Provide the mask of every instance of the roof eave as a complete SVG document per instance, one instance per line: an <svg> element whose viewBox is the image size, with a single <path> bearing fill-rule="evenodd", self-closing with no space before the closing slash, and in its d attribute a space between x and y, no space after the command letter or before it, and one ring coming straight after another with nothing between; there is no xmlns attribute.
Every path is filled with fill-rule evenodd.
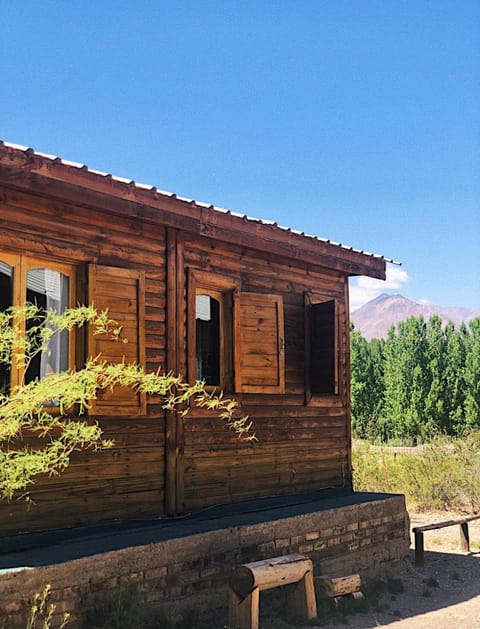
<svg viewBox="0 0 480 629"><path fill-rule="evenodd" d="M29 148L0 142L0 165L73 186L151 208L161 210L157 217L155 213L136 211L136 217L149 222L159 223L164 220L166 211L184 217L192 231L208 237L236 243L239 233L248 238L249 247L274 252L292 259L298 260L336 270L349 276L362 275L385 280L387 260L382 256L369 253L283 227L269 221L255 219L204 203L159 190L155 187L142 184L89 169L86 165L66 161L54 156L36 152Z"/></svg>

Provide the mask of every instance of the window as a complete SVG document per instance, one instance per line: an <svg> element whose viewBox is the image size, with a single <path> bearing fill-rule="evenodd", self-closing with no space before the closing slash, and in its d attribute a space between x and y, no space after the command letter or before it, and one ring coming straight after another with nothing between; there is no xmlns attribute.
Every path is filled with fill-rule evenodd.
<svg viewBox="0 0 480 629"><path fill-rule="evenodd" d="M88 331L87 354L94 357L99 356L108 363L136 363L145 367L145 329L144 325L145 305L144 272L140 270L119 268L90 264L88 270L88 303L92 304L99 310L108 310L109 316L121 326L124 343L117 342L108 335L94 335L92 329ZM59 314L69 307L75 307L77 302L74 292L77 283L76 266L19 255L0 253L0 312L10 307L32 303L46 311L52 309ZM75 339L83 339L80 330L77 335L63 332L53 337L48 350L35 357L26 369L0 366L0 392L16 385L75 367ZM89 412L101 415L129 416L146 414L146 396L128 387L115 387L114 389L101 392L91 404ZM78 358L78 367L83 364L85 357L82 341ZM20 321L19 325L26 331L37 323Z"/></svg>
<svg viewBox="0 0 480 629"><path fill-rule="evenodd" d="M188 377L191 384L197 380L203 380L207 386L217 387L227 391L233 391L233 350L232 337L233 333L232 306L233 293L235 288L235 281L227 277L213 276L204 272L189 270L188 331Z"/></svg>
<svg viewBox="0 0 480 629"><path fill-rule="evenodd" d="M220 375L222 348L221 337L220 316L223 298L222 294L215 291L209 291L199 288L196 297L195 328L196 340L196 380L202 380L207 385L220 386Z"/></svg>
<svg viewBox="0 0 480 629"><path fill-rule="evenodd" d="M206 385L240 393L285 393L285 357L283 303L281 296L238 291L238 281L224 276L216 276L196 270L189 270L188 309L188 367L189 381L204 380Z"/></svg>
<svg viewBox="0 0 480 629"><path fill-rule="evenodd" d="M305 375L306 387L306 402L310 401L312 397L334 395L338 395L338 351L336 315L336 305L334 300L322 301L313 304L310 295L305 295L305 332L306 354L306 371Z"/></svg>
<svg viewBox="0 0 480 629"><path fill-rule="evenodd" d="M36 305L44 312L51 310L59 313L74 305L73 287L75 283L75 268L71 265L47 261L20 255L0 253L0 310L4 311L12 306L21 306L29 303ZM6 390L10 387L40 379L51 373L57 373L72 367L74 362L73 341L65 331L51 338L48 350L35 355L26 369L17 365L14 355L12 363L14 368L2 366L0 372L0 390ZM36 325L43 323L46 315L40 315L39 321L19 321L20 328L29 331Z"/></svg>

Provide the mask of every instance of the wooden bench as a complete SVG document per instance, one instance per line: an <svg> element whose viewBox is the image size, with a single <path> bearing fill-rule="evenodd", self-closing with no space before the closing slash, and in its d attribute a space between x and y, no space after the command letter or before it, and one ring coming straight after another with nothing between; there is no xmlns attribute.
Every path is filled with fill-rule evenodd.
<svg viewBox="0 0 480 629"><path fill-rule="evenodd" d="M473 520L480 519L480 514L478 514L454 520L445 521L423 526L413 528L412 531L414 533L415 541L415 564L418 566L424 566L424 531L435 530L451 526L459 525L460 529L460 543L462 552L466 553L470 552L470 544L468 522Z"/></svg>
<svg viewBox="0 0 480 629"><path fill-rule="evenodd" d="M316 618L317 610L314 586L312 561L303 555L297 553L284 556L241 565L234 570L230 580L229 603L229 626L233 629L259 629L259 595L261 591L285 585L287 599L288 615L292 617L297 617L307 620Z"/></svg>

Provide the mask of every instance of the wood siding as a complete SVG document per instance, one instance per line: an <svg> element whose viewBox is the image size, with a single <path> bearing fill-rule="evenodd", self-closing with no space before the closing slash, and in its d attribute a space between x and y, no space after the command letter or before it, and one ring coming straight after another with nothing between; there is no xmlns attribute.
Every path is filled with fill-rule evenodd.
<svg viewBox="0 0 480 629"><path fill-rule="evenodd" d="M292 265L267 253L260 255L243 247L227 246L200 238L189 237L185 242L185 267L190 273L200 269L213 278L224 278L224 285L239 285L240 294L275 295L283 304L285 360L285 376L284 393L243 393L238 395L243 411L251 417L258 440L253 445L241 443L228 429L206 412L192 410L184 421L185 509L268 495L288 494L327 487L350 485L348 417L346 391L347 379L347 314L345 302L346 278L334 272L328 274L310 265ZM315 397L305 405L305 334L304 330L305 292L311 293L318 300L335 300L339 321L342 331L337 340L340 381L339 395ZM260 333L258 347L267 342ZM236 370L240 369L240 358L236 357Z"/></svg>
<svg viewBox="0 0 480 629"><path fill-rule="evenodd" d="M29 254L48 261L67 261L77 266L78 283L77 300L82 302L87 296L88 274L99 265L103 273L96 288L101 292L93 296L98 308L110 307L112 316L123 316L122 309L129 308L137 321L137 307L142 312L145 320L140 341L122 347L122 352L134 352L133 360L144 359L148 370L165 369L166 357L165 313L165 229L145 228L139 221L123 219L106 220L101 204L82 206L3 187L0 199L0 260L4 252ZM39 479L32 493L34 504L28 511L23 502L0 503L0 534L62 526L115 518L164 513L165 471L165 423L161 400L150 397L146 411L131 408L138 402L127 391L128 416L120 403L107 410L100 403L95 410L105 437L115 441L114 447L109 451L76 453L69 468L58 477ZM115 268L119 269L118 276L127 278L121 295L105 285L105 264L115 276ZM138 276L145 279L140 303L136 285ZM95 349L109 353L104 341L98 338Z"/></svg>
<svg viewBox="0 0 480 629"><path fill-rule="evenodd" d="M195 286L229 292L224 304L223 325L233 327L223 338L225 393L239 400L242 412L250 416L257 439L252 445L242 442L211 412L192 408L186 418L172 411L163 412L161 398L139 399L129 393L108 395L94 407L106 438L115 440L114 448L105 452L75 454L67 472L53 479L39 479L32 494L35 504L29 512L21 502L0 505L0 534L65 526L108 519L179 513L189 509L262 496L292 494L315 489L350 486L351 481L350 458L348 314L348 277L342 262L327 268L325 255L317 265L309 239L303 259L296 236L293 249L287 242L264 251L259 250L260 234L253 249L252 225L232 243L231 234L222 242L220 225L194 222L196 207L189 216L183 202L169 199L163 211L108 192L79 187L80 174L75 173L75 185L24 172L17 178L0 170L0 254L22 254L76 265L79 301L93 300L98 307L109 307L112 316L130 320L125 327L131 343L117 354L108 341L97 339L84 342L84 355L101 350L106 356L144 361L148 370L171 371L191 379L195 371ZM335 309L335 395L311 395L306 366L309 357L307 305L333 301ZM123 283L120 300L112 281ZM82 351L77 346L77 365L81 365ZM168 207L178 207L178 213L170 216Z"/></svg>

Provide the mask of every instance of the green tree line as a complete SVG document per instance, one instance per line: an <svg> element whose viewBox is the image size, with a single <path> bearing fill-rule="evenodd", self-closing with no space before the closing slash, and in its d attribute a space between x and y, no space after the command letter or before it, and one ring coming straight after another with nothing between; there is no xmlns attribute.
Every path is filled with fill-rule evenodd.
<svg viewBox="0 0 480 629"><path fill-rule="evenodd" d="M434 315L427 321L422 317L412 317L390 328L386 339L373 339L368 341L352 326L351 332L352 412L353 433L356 437L377 441L397 440L412 444L427 441L436 433L458 436L480 426L480 317L456 328L451 321L444 326L439 316Z"/></svg>

